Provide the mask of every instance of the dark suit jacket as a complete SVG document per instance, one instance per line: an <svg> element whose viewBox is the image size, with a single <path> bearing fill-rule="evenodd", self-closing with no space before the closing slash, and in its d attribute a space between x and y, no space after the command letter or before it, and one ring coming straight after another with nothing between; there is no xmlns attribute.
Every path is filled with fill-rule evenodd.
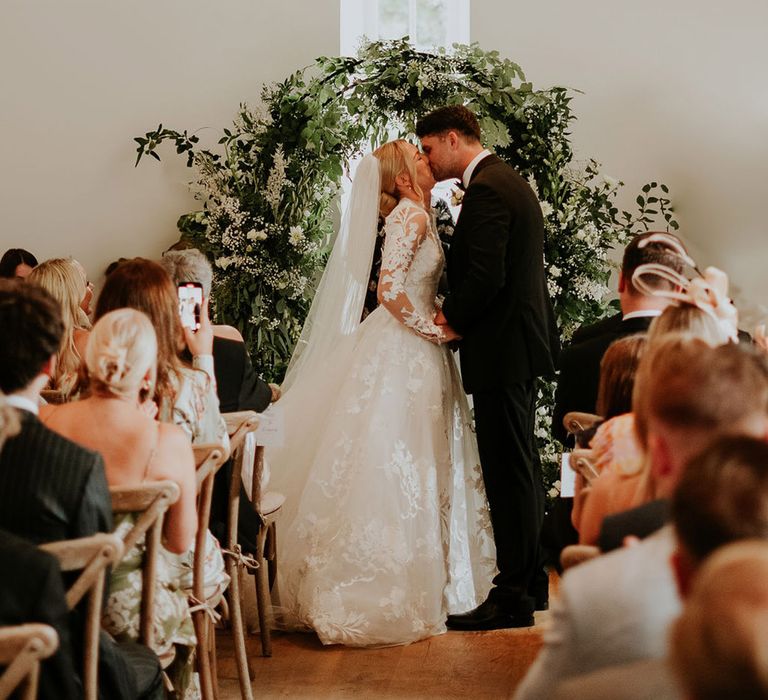
<svg viewBox="0 0 768 700"><path fill-rule="evenodd" d="M544 227L540 204L527 182L511 167L495 155L489 155L478 163L465 194L450 248L447 268L450 291L443 304L443 313L450 324L463 338L459 346L463 383L468 393L509 385L552 373L559 345L559 336L547 290L543 262Z"/></svg>
<svg viewBox="0 0 768 700"><path fill-rule="evenodd" d="M654 533L668 522L670 514L670 502L665 499L657 499L628 510L606 517L603 522L597 544L604 553L623 546L624 538L631 535L642 539Z"/></svg>
<svg viewBox="0 0 768 700"><path fill-rule="evenodd" d="M221 412L230 412L246 410L264 411L271 402L272 392L268 384L258 377L254 370L244 343L234 340L214 336L213 349L214 367Z"/></svg>
<svg viewBox="0 0 768 700"><path fill-rule="evenodd" d="M50 430L31 412L19 411L22 423L20 434L6 441L0 456L0 527L29 540L36 544L88 536L98 532L110 532L113 528L111 502L101 454L86 449Z"/></svg>
<svg viewBox="0 0 768 700"><path fill-rule="evenodd" d="M34 414L23 410L19 412L22 424L20 433L6 442L0 454L0 527L35 544L89 536L99 532L110 532L113 528L111 501L101 455L85 448L48 429ZM150 650L137 644L118 645L102 631L99 649L99 695L106 700L127 700L142 696L157 696L163 694L158 660ZM84 626L78 609L70 615L69 623L76 669L81 668L82 630Z"/></svg>
<svg viewBox="0 0 768 700"><path fill-rule="evenodd" d="M0 530L0 616L0 625L17 625L29 623L41 623L53 626L59 637L59 647L53 656L42 662L38 697L44 700L67 700L82 697L82 687L76 677L69 632L69 609L66 602L61 573L56 557L38 549L33 544L4 531Z"/></svg>
<svg viewBox="0 0 768 700"><path fill-rule="evenodd" d="M595 413L600 373L600 363L605 352L614 340L634 334L646 332L653 318L649 317L633 318L623 322L620 313L578 331L574 334L574 341L561 351L559 361L559 375L555 396L552 430L554 437L565 444L568 435L562 423L564 415L571 411L579 411Z"/></svg>

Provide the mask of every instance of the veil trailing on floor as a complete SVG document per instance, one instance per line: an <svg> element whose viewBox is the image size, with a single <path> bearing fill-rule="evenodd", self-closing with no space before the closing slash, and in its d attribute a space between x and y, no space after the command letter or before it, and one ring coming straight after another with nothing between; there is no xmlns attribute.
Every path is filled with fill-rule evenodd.
<svg viewBox="0 0 768 700"><path fill-rule="evenodd" d="M359 327L376 242L381 179L379 160L369 153L362 159L357 168L348 205L330 257L323 274L282 385L283 395L279 404L284 413L286 442L285 447L270 449L269 458L271 469L270 486L286 495L283 519L285 527L293 520L311 464L311 457L324 428L328 402L332 399L349 365L343 360L354 352L354 331Z"/></svg>

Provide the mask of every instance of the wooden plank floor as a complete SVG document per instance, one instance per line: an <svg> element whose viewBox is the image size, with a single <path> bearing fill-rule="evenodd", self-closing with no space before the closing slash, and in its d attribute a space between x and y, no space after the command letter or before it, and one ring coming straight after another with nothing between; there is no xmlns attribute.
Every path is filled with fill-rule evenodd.
<svg viewBox="0 0 768 700"><path fill-rule="evenodd" d="M313 634L275 633L273 637L273 657L261 658L258 636L249 636L247 642L254 673L253 686L255 698L478 698L509 698L534 659L541 645L541 625L550 614L545 612L536 614L536 627L526 629L471 633L449 632L411 645L376 649L359 649L334 646L324 648ZM218 633L220 700L233 700L240 697L231 639L225 631Z"/></svg>

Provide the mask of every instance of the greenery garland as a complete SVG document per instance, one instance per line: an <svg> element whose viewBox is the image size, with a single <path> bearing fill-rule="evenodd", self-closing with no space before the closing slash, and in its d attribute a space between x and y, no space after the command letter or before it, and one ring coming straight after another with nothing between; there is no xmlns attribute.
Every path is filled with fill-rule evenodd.
<svg viewBox="0 0 768 700"><path fill-rule="evenodd" d="M199 174L193 186L202 210L182 215L177 223L184 240L204 251L215 263L214 301L218 322L232 324L242 332L257 368L272 379L280 381L306 315L333 236L335 211L346 163L365 150L397 136L412 134L418 117L443 104L463 103L478 115L486 145L521 171L539 195L546 225L545 256L551 294L563 338L567 340L575 328L605 315L611 265L607 254L659 218L667 228L676 228L666 186L654 182L644 185L636 213L620 212L614 203L622 182L599 174L599 165L593 159L576 168L570 143L571 93L563 87L535 91L518 65L476 45L455 45L452 52L420 53L406 39L364 44L357 57L323 57L279 83L264 88L259 109L242 104L231 128L222 130L219 152L199 147L199 136L160 127L137 139L137 164L145 154L160 160L157 147L169 140ZM548 492L556 495L560 445L550 438L553 383L541 382L537 428Z"/></svg>

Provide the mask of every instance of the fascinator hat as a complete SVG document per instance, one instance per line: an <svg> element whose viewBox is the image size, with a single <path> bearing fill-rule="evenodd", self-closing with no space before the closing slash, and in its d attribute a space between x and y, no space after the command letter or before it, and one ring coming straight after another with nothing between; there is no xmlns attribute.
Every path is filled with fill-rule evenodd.
<svg viewBox="0 0 768 700"><path fill-rule="evenodd" d="M702 273L677 238L667 233L659 232L651 235L641 241L637 247L642 248L652 243L666 247L687 266L693 269L697 276L690 280L683 274L665 265L658 263L644 263L636 268L632 277L632 284L645 295L667 298L675 302L679 305L686 304L697 307L712 317L735 343L738 339L738 313L728 294L728 278L725 272L715 267L708 267ZM670 288L660 288L656 283L659 279L669 282Z"/></svg>

